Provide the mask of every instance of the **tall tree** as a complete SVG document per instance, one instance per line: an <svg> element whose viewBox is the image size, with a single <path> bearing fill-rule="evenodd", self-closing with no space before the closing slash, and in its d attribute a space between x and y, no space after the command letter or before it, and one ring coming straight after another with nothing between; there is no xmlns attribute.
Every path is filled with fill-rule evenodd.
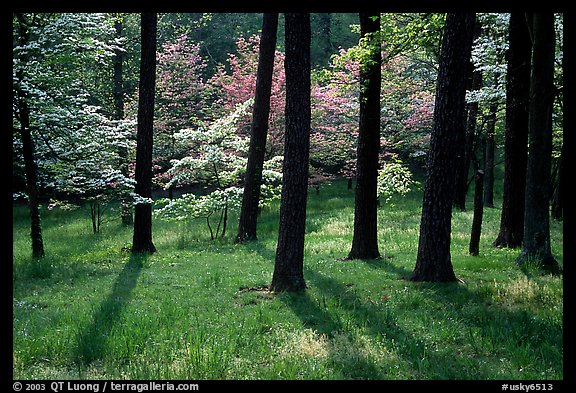
<svg viewBox="0 0 576 393"><path fill-rule="evenodd" d="M524 207L526 180L528 130L528 111L530 87L531 51L531 41L527 20L531 20L531 15L522 13L512 12L510 16L509 33L509 42L506 87L506 113L504 151L504 177L502 209L499 233L494 243L495 247L517 248L521 246L524 233Z"/></svg>
<svg viewBox="0 0 576 393"><path fill-rule="evenodd" d="M459 160L459 165L455 180L455 192L453 205L463 212L466 208L465 205L468 188L468 176L474 148L474 142L477 131L477 122L479 105L477 100L467 104L467 113L465 123L465 129L466 129L464 142L461 149L461 154L463 159ZM468 67L470 77L468 81L470 91L479 91L482 87L482 71L475 69L473 62L470 61ZM476 23L475 27L474 38L480 37L482 30L480 23Z"/></svg>
<svg viewBox="0 0 576 393"><path fill-rule="evenodd" d="M135 193L144 200L138 201L135 208L132 253L146 252L153 253L156 249L152 241L152 205L150 200L151 196L152 164L153 132L154 103L155 93L157 13L141 13L141 52L139 96L137 119L137 140L135 178L136 180Z"/></svg>
<svg viewBox="0 0 576 393"><path fill-rule="evenodd" d="M437 82L434 120L427 165L427 175L425 183L418 250L416 265L411 279L415 281L430 281L443 282L456 280L451 261L450 247L452 203L454 195L453 181L459 162L457 153L464 140L464 131L463 126L465 113L466 71L470 58L474 31L475 13L450 13L446 17Z"/></svg>
<svg viewBox="0 0 576 393"><path fill-rule="evenodd" d="M539 264L547 269L556 270L558 265L551 252L550 239L550 206L552 135L552 111L555 92L554 81L555 34L553 13L535 13L533 17L532 30L533 45L532 50L532 68L530 84L529 127L529 140L526 185L524 227L524 236L522 250L516 262L522 264L529 259L535 260Z"/></svg>
<svg viewBox="0 0 576 393"><path fill-rule="evenodd" d="M307 196L311 114L310 103L310 43L311 39L310 18L309 13L286 13L285 18L285 45L286 55L285 60L286 82L286 120L282 187L279 232L274 271L271 286L273 291L298 291L306 288L303 273L304 246Z"/></svg>
<svg viewBox="0 0 576 393"><path fill-rule="evenodd" d="M487 120L485 140L484 159L484 188L483 204L487 207L494 207L494 170L495 148L495 129L498 106L498 102L492 102L489 107L489 112Z"/></svg>
<svg viewBox="0 0 576 393"><path fill-rule="evenodd" d="M16 116L19 120L25 166L26 182L30 215L32 248L32 256L36 259L43 257L45 254L41 226L41 222L38 201L39 195L37 175L37 167L34 158L34 144L31 131L30 118L30 109L26 92L18 86L15 90L16 92ZM28 43L30 36L28 26L29 22L25 14L17 13L16 16L18 31L18 45L23 46ZM19 69L16 76L19 85L23 82L24 78L23 71ZM19 61L26 62L26 52Z"/></svg>
<svg viewBox="0 0 576 393"><path fill-rule="evenodd" d="M380 141L380 96L381 74L381 49L379 33L380 27L380 19L379 14L360 13L361 43L367 53L360 65L360 105L359 130L357 152L357 178L355 195L354 235L351 250L348 255L348 259L373 259L380 257L377 238L377 194L378 160Z"/></svg>
<svg viewBox="0 0 576 393"><path fill-rule="evenodd" d="M257 240L257 222L263 166L265 155L270 107L270 101L278 21L278 13L264 13L262 27L262 36L260 42L258 66L251 132L251 136L244 185L244 191L236 241Z"/></svg>
<svg viewBox="0 0 576 393"><path fill-rule="evenodd" d="M474 211L471 234L469 245L469 253L473 256L478 256L479 252L479 246L483 214L483 198L484 172L481 170L477 170L475 176Z"/></svg>

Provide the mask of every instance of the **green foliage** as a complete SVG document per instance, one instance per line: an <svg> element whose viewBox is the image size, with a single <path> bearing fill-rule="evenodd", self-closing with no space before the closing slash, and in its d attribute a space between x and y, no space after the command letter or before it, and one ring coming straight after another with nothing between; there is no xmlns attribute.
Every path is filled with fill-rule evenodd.
<svg viewBox="0 0 576 393"><path fill-rule="evenodd" d="M385 203L389 203L393 196L397 195L404 196L411 191L411 186L418 184L413 178L411 171L399 160L397 159L390 162L384 162L378 171L377 188L377 192L378 198L384 199Z"/></svg>
<svg viewBox="0 0 576 393"><path fill-rule="evenodd" d="M381 29L383 42L385 43L386 55L385 61L394 57L398 54L423 51L430 57L438 59L442 32L444 26L445 14L431 13L387 13L381 15Z"/></svg>

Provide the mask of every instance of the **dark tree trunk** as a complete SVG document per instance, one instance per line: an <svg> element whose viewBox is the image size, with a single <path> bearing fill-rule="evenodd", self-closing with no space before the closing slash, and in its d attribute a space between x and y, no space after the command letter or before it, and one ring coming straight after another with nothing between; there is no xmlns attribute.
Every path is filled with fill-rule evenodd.
<svg viewBox="0 0 576 393"><path fill-rule="evenodd" d="M135 193L144 198L151 198L152 160L153 138L154 99L155 91L156 47L157 13L141 13L141 55L138 112L137 117L137 141L135 174L136 182ZM146 252L153 253L156 249L152 241L152 203L138 203L135 208L132 253Z"/></svg>
<svg viewBox="0 0 576 393"><path fill-rule="evenodd" d="M39 192L37 182L37 167L34 158L34 145L30 130L29 109L24 92L18 91L18 103L20 122L20 130L22 141L26 178L28 201L30 214L32 249L32 256L36 259L43 257L45 255L43 241L39 208L39 200L38 202Z"/></svg>
<svg viewBox="0 0 576 393"><path fill-rule="evenodd" d="M530 89L531 51L531 41L527 21L531 17L523 13L514 13L510 15L508 59L506 89L506 114L504 152L505 159L502 208L499 234L494 243L495 247L517 248L521 246L524 234L524 212L526 177L528 129L528 110Z"/></svg>
<svg viewBox="0 0 576 393"><path fill-rule="evenodd" d="M493 195L494 193L494 169L495 147L495 125L498 105L494 103L490 105L487 125L485 147L484 181L484 192L483 201L485 207L494 207Z"/></svg>
<svg viewBox="0 0 576 393"><path fill-rule="evenodd" d="M265 13L263 17L262 34L260 45L255 97L252 124L252 130L245 177L244 190L236 241L241 242L257 239L257 221L264 160L270 108L270 100L276 42L278 19L278 13Z"/></svg>
<svg viewBox="0 0 576 393"><path fill-rule="evenodd" d="M17 98L18 117L20 124L20 132L22 141L24 162L25 166L26 182L30 215L31 231L32 256L35 260L45 256L41 226L41 221L39 207L39 193L37 181L37 167L34 158L34 144L30 127L30 110L27 99L27 95L22 89L16 88ZM20 46L29 42L29 33L26 20L24 14L15 14L18 20L19 38ZM18 80L22 81L24 77L20 71L17 76ZM21 60L26 61L26 59Z"/></svg>
<svg viewBox="0 0 576 393"><path fill-rule="evenodd" d="M565 144L563 144L561 149L561 153L556 165L555 176L554 189L552 197L552 201L551 214L553 219L559 220L563 220L564 201L564 197L563 180L565 168L564 159L565 155L564 152L565 148Z"/></svg>
<svg viewBox="0 0 576 393"><path fill-rule="evenodd" d="M472 102L467 105L467 111L465 123L465 130L466 128L464 143L462 146L462 152L460 153L463 158L459 160L458 169L456 175L455 193L453 206L462 211L466 211L466 198L468 190L468 176L473 155L476 132L479 102ZM482 72L477 70L473 71L473 65L470 61L469 67L471 74L470 90L479 90L482 86ZM479 36L481 29L478 24L475 29L475 37Z"/></svg>
<svg viewBox="0 0 576 393"><path fill-rule="evenodd" d="M477 170L475 177L475 184L474 207L473 224L472 222L471 236L469 246L469 251L470 255L475 256L479 255L479 245L481 233L481 229L483 216L483 194L484 172L481 170Z"/></svg>
<svg viewBox="0 0 576 393"><path fill-rule="evenodd" d="M553 82L554 72L555 40L554 13L534 13L532 26L533 46L532 68L530 88L529 145L526 186L525 205L524 234L523 248L516 261L519 266L529 259L550 270L558 270L558 263L551 254L550 239L549 213L551 166L552 138L552 113L555 90Z"/></svg>
<svg viewBox="0 0 576 393"><path fill-rule="evenodd" d="M564 206L565 200L564 195L566 191L566 187L563 185L566 167L565 161L567 157L565 153L566 149L566 141L563 134L563 141L560 156L557 162L556 169L556 179L553 193L551 214L554 219L558 220L562 220L564 216ZM565 96L564 92L561 97L560 105L562 110L562 128L565 129L565 119L566 113L564 110ZM566 86L566 78L565 55L562 59L563 81L563 85Z"/></svg>
<svg viewBox="0 0 576 393"><path fill-rule="evenodd" d="M113 88L114 110L113 119L120 121L124 119L124 93L123 70L123 54L121 50L116 50L113 60ZM132 225L133 221L131 203L127 197L122 197L120 202L121 208L121 214L122 224L126 226ZM118 154L120 159L120 169L123 176L128 178L128 152L127 147L123 146L119 148ZM114 22L116 33L116 38L123 38L123 23L121 18L117 15Z"/></svg>
<svg viewBox="0 0 576 393"><path fill-rule="evenodd" d="M351 250L348 255L347 259L374 259L380 257L377 238L377 192L378 160L380 141L380 96L381 74L381 52L379 32L380 28L380 21L379 14L374 15L365 13L360 13L361 38L368 40L368 47L369 55L367 61L360 66L360 108L359 131L357 153L357 176L355 196L354 232Z"/></svg>
<svg viewBox="0 0 576 393"><path fill-rule="evenodd" d="M310 17L308 13L297 14L287 13L285 17L285 40L286 104L285 117L286 117L282 191L281 199L279 232L274 271L271 285L271 289L277 292L284 291L297 291L306 289L303 273L303 266L309 155L309 139L311 114L310 105Z"/></svg>
<svg viewBox="0 0 576 393"><path fill-rule="evenodd" d="M454 179L456 175L458 160L457 153L465 138L463 126L465 113L466 69L469 62L474 32L475 13L451 13L446 16L437 83L433 127L427 165L427 173L423 201L418 250L416 265L411 279L415 281L432 281L439 282L456 281L451 261L450 248L452 206L454 194Z"/></svg>

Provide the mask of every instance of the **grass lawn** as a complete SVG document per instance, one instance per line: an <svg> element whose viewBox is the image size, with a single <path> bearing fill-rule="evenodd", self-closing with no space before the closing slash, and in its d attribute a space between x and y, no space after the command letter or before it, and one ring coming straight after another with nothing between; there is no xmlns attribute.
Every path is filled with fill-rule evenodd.
<svg viewBox="0 0 576 393"><path fill-rule="evenodd" d="M238 217L231 215L225 239L212 240L203 220L182 224L154 221L154 242L159 252L145 258L130 255L132 229L121 226L118 210L108 214L99 234L93 235L88 207L73 211L41 209L46 256L40 263L32 262L27 207L13 207L13 379L499 379L540 380L563 379L563 277L544 274L533 268L521 270L513 263L520 250L501 250L490 247L499 229L500 209L485 209L479 257L467 255L472 216L472 201L469 197L467 212L453 212L452 255L454 270L463 283L440 284L416 283L407 280L415 265L420 221L421 190L379 208L379 244L383 259L375 260L340 261L349 251L352 239L354 194L343 181L309 193L304 275L309 289L302 293L273 295L264 290L272 278L278 225L278 204L262 212L259 222L259 240L245 245L233 244ZM563 266L562 222L551 221L553 254ZM498 207L502 196L494 196Z"/></svg>

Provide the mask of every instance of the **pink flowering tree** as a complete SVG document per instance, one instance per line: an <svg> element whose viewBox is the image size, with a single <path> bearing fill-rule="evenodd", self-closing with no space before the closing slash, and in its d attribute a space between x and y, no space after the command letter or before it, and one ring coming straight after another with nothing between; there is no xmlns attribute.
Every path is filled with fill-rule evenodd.
<svg viewBox="0 0 576 393"><path fill-rule="evenodd" d="M333 56L333 61L328 69L316 70L313 74L313 83L311 91L311 131L310 161L312 166L311 171L315 183L335 175L351 178L355 176L355 166L356 144L358 135L359 97L359 66L357 61L352 61L347 58L348 51L341 49L338 55Z"/></svg>
<svg viewBox="0 0 576 393"><path fill-rule="evenodd" d="M356 176L356 144L358 135L359 97L359 59L362 53L355 47L348 49L342 49L332 57L332 62L328 68L313 70L311 93L310 185L315 187L334 176L342 176L350 179ZM427 81L410 76L411 59L406 55L397 55L388 59L383 45L381 121L382 145L381 161L415 160L423 163L429 140L432 118L434 96ZM259 36L237 39L237 53L230 53L226 65L221 65L216 73L206 84L216 97L216 105L212 105L213 117L225 116L238 105L254 97L258 59ZM283 143L285 93L284 54L277 51L275 57L267 147L267 158L282 154ZM238 121L238 133L249 135L251 119L249 109L246 116Z"/></svg>
<svg viewBox="0 0 576 393"><path fill-rule="evenodd" d="M178 145L174 136L180 129L196 127L200 125L202 120L209 115L206 100L206 84L203 78L203 74L207 65L206 61L201 57L199 44L191 42L185 33L173 41L164 43L161 49L157 54L156 104L154 126L154 183L164 186L172 179L168 172L171 160L180 158L186 153Z"/></svg>
<svg viewBox="0 0 576 393"><path fill-rule="evenodd" d="M433 87L427 80L413 76L410 70L414 63L409 55L397 54L391 58L387 56L386 46L384 42L382 50L381 115L381 147L380 162L397 162L401 159L424 165L431 130L434 100ZM339 113L335 112L339 120L340 134L332 137L340 148L330 147L324 150L335 156L340 156L345 146L348 152L345 156L344 165L339 168L339 174L350 179L356 175L355 156L358 114L358 66L361 53L358 47L342 50L333 57L331 70L324 72L341 100L336 106L347 111ZM320 102L326 107L330 100L325 98ZM335 109L327 106L328 111Z"/></svg>
<svg viewBox="0 0 576 393"><path fill-rule="evenodd" d="M236 53L230 53L227 60L227 66L221 65L213 77L207 82L212 90L219 92L217 102L221 108L219 112L223 115L233 110L236 106L254 98L256 86L256 80L258 61L258 54L260 42L260 36L254 35L247 39L239 38L236 43L237 49ZM274 58L274 67L270 103L269 125L266 157L281 155L283 151L285 92L284 54L276 50ZM239 121L238 126L239 132L245 135L249 135L250 131L252 108L249 108L246 115Z"/></svg>

